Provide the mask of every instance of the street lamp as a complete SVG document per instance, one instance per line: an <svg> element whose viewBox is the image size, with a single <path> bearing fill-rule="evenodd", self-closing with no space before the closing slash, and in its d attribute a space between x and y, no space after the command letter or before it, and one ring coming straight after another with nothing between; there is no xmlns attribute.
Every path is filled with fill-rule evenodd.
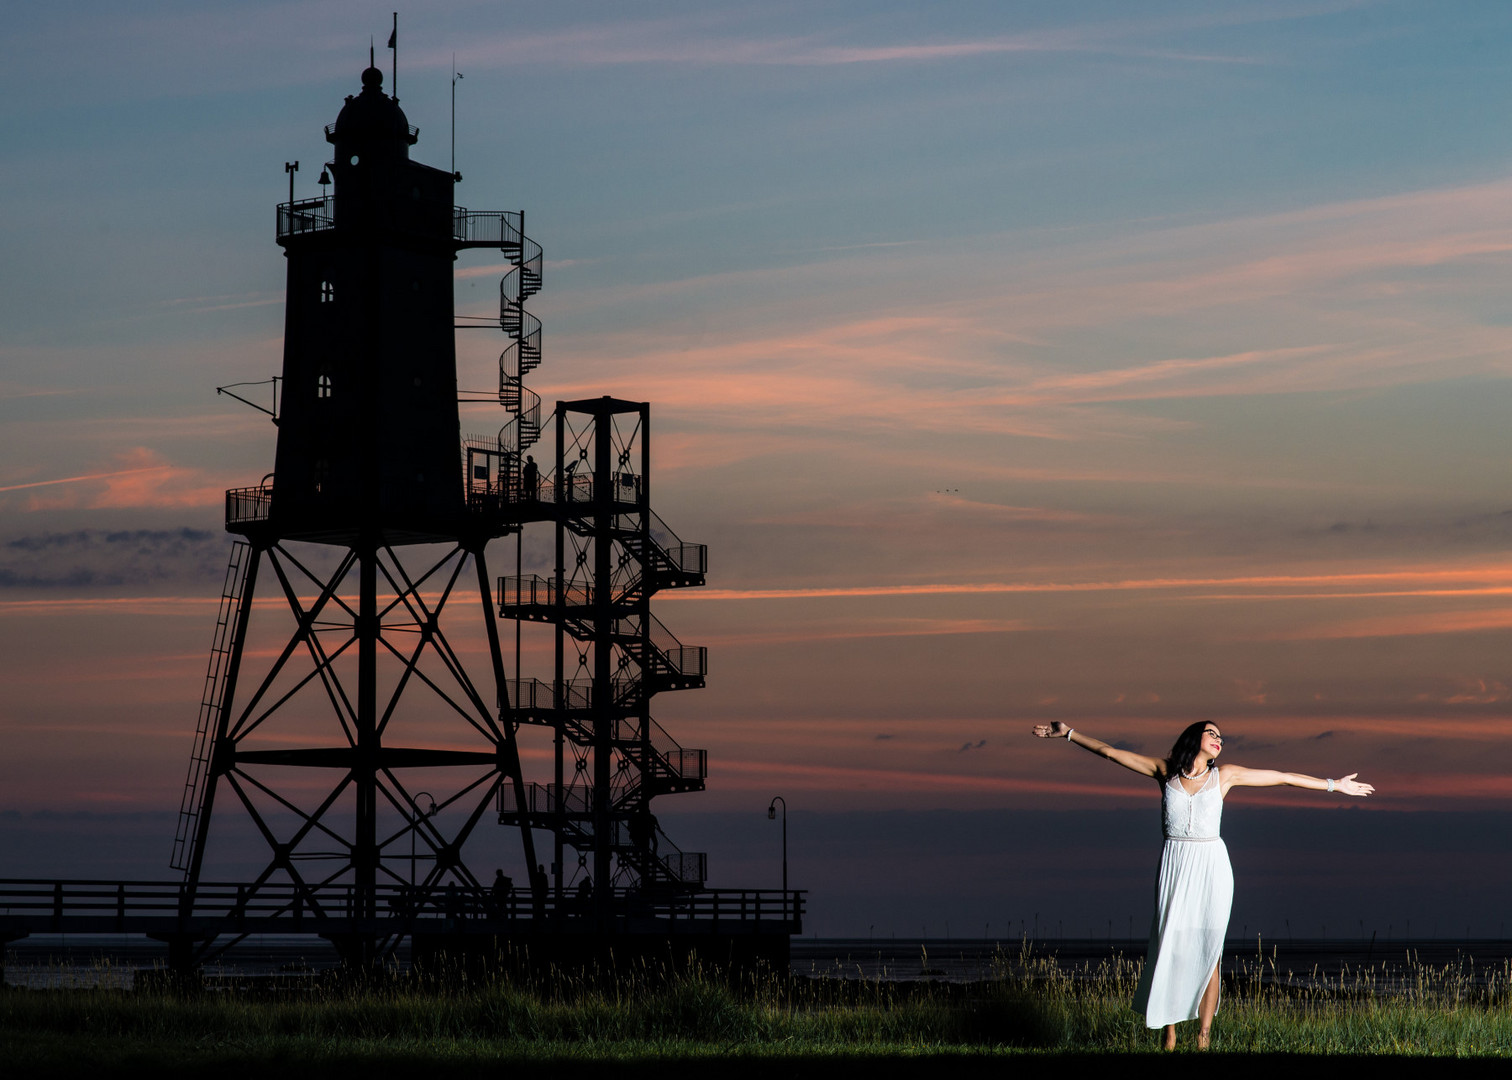
<svg viewBox="0 0 1512 1080"><path fill-rule="evenodd" d="M783 902L783 917L786 921L788 917L788 870L787 847L786 810L785 800L780 796L775 796L768 808L768 820L777 820L777 804L782 803L782 880Z"/></svg>
<svg viewBox="0 0 1512 1080"><path fill-rule="evenodd" d="M417 793L411 801L412 809L415 813L411 818L411 825L410 884L412 891L415 884L416 845L416 835L418 831L418 822L422 819L428 819L436 813L438 808L432 795L428 792L423 791ZM420 809L419 801L422 797L428 801L429 807L425 810Z"/></svg>

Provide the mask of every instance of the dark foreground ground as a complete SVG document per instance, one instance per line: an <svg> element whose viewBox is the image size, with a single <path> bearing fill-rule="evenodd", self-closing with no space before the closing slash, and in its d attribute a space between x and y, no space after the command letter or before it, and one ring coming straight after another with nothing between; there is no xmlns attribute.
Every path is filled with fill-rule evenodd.
<svg viewBox="0 0 1512 1080"><path fill-rule="evenodd" d="M1055 959L1004 963L995 943L795 943L793 972L739 992L703 974L665 972L656 978L556 979L544 988L427 986L422 975L385 976L373 993L359 992L286 942L258 942L240 972L222 973L187 995L151 975L150 956L90 951L100 943L61 941L10 950L6 989L0 990L0 1077L209 1076L266 1080L399 1077L707 1077L711 1080L787 1077L940 1077L944 1080L1078 1075L1084 1068L1135 1077L1198 1068L1206 1075L1294 1080L1358 1067L1395 1076L1392 1066L1453 1076L1505 1075L1512 1055L1512 964L1506 942L1339 943L1303 942L1227 957L1218 1046L1254 1048L1165 1056L1128 1006L1136 971L1122 943L1041 943L1032 952Z"/></svg>
<svg viewBox="0 0 1512 1080"><path fill-rule="evenodd" d="M1244 1078L1336 1077L1360 1068L1362 1075L1396 1075L1395 1068L1452 1077L1506 1076L1505 1060L1382 1056L1232 1055L1181 1053L1176 1056L994 1051L963 1053L785 1055L779 1047L717 1049L690 1047L685 1055L662 1053L587 1061L568 1051L559 1055L455 1054L446 1047L331 1046L329 1053L294 1058L281 1055L249 1055L233 1047L181 1047L169 1058L157 1049L127 1045L81 1047L60 1041L0 1037L5 1075L96 1078L136 1075L296 1080L306 1077L328 1080L439 1077L452 1080L530 1076L561 1078L615 1077L624 1080L703 1076L716 1080L837 1079L855 1074L874 1079L946 1076L949 1080L1070 1077L1092 1073L1120 1077L1170 1074L1171 1067L1204 1069L1204 1075Z"/></svg>

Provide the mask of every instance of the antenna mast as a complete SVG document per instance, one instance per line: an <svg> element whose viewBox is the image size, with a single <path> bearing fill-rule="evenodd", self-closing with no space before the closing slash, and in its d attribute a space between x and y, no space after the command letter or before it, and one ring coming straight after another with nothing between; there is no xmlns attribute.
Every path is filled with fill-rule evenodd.
<svg viewBox="0 0 1512 1080"><path fill-rule="evenodd" d="M455 58L455 52L453 55L451 95L451 171L455 180L456 176L455 161L455 128L456 106L456 86L457 80L463 78L462 74L456 71Z"/></svg>

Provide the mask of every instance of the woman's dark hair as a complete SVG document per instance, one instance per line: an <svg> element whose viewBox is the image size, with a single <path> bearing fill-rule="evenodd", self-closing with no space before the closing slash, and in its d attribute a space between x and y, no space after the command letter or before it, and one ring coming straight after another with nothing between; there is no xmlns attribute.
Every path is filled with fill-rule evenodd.
<svg viewBox="0 0 1512 1080"><path fill-rule="evenodd" d="M1202 736L1206 728L1212 724L1208 721L1201 721L1192 724L1185 728L1175 742L1166 761L1169 776L1174 776L1180 773L1191 773L1196 760L1202 749ZM1211 757L1206 764L1211 765Z"/></svg>

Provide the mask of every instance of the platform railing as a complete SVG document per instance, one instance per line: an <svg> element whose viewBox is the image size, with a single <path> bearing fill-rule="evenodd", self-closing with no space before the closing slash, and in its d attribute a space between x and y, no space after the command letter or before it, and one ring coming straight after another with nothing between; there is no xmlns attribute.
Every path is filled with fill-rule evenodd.
<svg viewBox="0 0 1512 1080"><path fill-rule="evenodd" d="M455 239L464 243L512 248L517 248L521 243L521 214L517 211L471 211L464 207L453 207L453 235Z"/></svg>
<svg viewBox="0 0 1512 1080"><path fill-rule="evenodd" d="M587 709L592 707L592 680L565 680L559 688L550 682L537 679L512 679L505 682L510 701L514 708L521 710L556 709Z"/></svg>
<svg viewBox="0 0 1512 1080"><path fill-rule="evenodd" d="M334 196L326 196L282 203L277 206L277 237L282 238L293 235L327 230L335 227Z"/></svg>
<svg viewBox="0 0 1512 1080"><path fill-rule="evenodd" d="M559 594L555 580L535 575L507 576L498 578L498 592L501 614L508 614L507 608L555 606ZM593 602L593 589L589 584L567 582L560 593L567 607L590 607Z"/></svg>
<svg viewBox="0 0 1512 1080"><path fill-rule="evenodd" d="M675 674L687 677L704 677L707 673L707 647L684 645L655 615L646 615L650 622L649 635L650 643L656 655L652 660L666 664Z"/></svg>
<svg viewBox="0 0 1512 1080"><path fill-rule="evenodd" d="M672 568L680 572L701 575L707 573L707 545L683 542L654 511L647 511L650 515L650 537Z"/></svg>
<svg viewBox="0 0 1512 1080"><path fill-rule="evenodd" d="M660 857L661 861L672 879L685 884L702 884L707 878L707 852L684 852L680 851Z"/></svg>
<svg viewBox="0 0 1512 1080"><path fill-rule="evenodd" d="M271 508L272 494L271 486L251 487L226 490L225 521L228 526L232 525L254 523L268 520Z"/></svg>

